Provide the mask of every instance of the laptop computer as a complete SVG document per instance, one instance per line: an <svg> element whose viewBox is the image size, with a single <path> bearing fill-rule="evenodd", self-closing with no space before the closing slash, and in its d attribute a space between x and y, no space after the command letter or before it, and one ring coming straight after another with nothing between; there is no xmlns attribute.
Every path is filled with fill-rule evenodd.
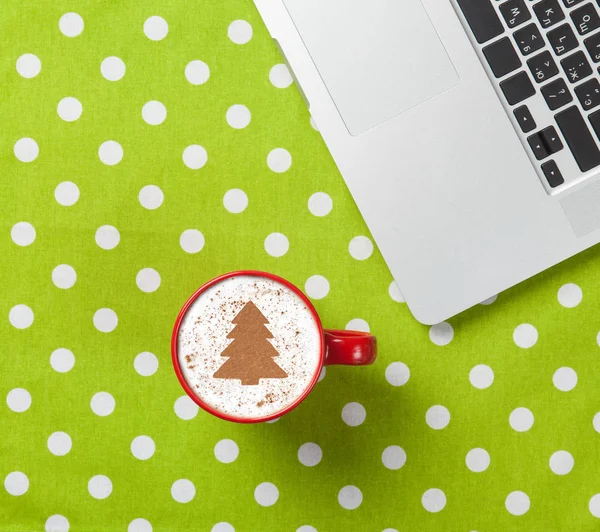
<svg viewBox="0 0 600 532"><path fill-rule="evenodd" d="M439 323L599 242L600 234L600 9L596 1L571 0L254 0L271 34L279 46L318 127L415 318L425 324Z"/></svg>

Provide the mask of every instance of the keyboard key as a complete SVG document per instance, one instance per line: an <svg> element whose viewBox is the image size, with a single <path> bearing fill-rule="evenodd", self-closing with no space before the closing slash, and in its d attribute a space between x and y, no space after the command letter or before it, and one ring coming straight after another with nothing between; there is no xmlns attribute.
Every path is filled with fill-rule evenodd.
<svg viewBox="0 0 600 532"><path fill-rule="evenodd" d="M531 14L525 4L524 0L510 0L500 5L500 10L509 28L514 28L531 19Z"/></svg>
<svg viewBox="0 0 600 532"><path fill-rule="evenodd" d="M517 121L523 133L528 133L534 130L537 126L533 117L529 109L526 105L524 105L514 110L514 114Z"/></svg>
<svg viewBox="0 0 600 532"><path fill-rule="evenodd" d="M555 116L556 121L581 171L586 172L600 165L600 151L586 124L580 111L575 105L563 111Z"/></svg>
<svg viewBox="0 0 600 532"><path fill-rule="evenodd" d="M528 60L527 64L533 76L537 83L541 83L546 81L559 73L558 68L549 51L545 51L540 54Z"/></svg>
<svg viewBox="0 0 600 532"><path fill-rule="evenodd" d="M600 17L594 5L589 3L571 12L571 17L576 28L580 35L585 35L597 29L600 25Z"/></svg>
<svg viewBox="0 0 600 532"><path fill-rule="evenodd" d="M556 130L553 126L549 126L551 127L546 128L540 132L541 137L544 144L549 154L554 154L562 150L564 146Z"/></svg>
<svg viewBox="0 0 600 532"><path fill-rule="evenodd" d="M565 19L564 13L557 0L543 0L535 4L533 8L539 21L543 28L548 28Z"/></svg>
<svg viewBox="0 0 600 532"><path fill-rule="evenodd" d="M579 46L578 40L570 25L566 23L547 33L547 37L556 55L560 56L573 50Z"/></svg>
<svg viewBox="0 0 600 532"><path fill-rule="evenodd" d="M544 47L544 40L536 24L533 23L515 32L513 36L522 54L526 56Z"/></svg>
<svg viewBox="0 0 600 532"><path fill-rule="evenodd" d="M521 72L500 83L500 86L509 104L514 105L532 96L536 93L536 90L529 78L526 72Z"/></svg>
<svg viewBox="0 0 600 532"><path fill-rule="evenodd" d="M541 91L550 110L554 111L573 101L573 97L563 78L560 78L542 87Z"/></svg>
<svg viewBox="0 0 600 532"><path fill-rule="evenodd" d="M551 188L555 188L560 185L564 183L564 179L555 161L551 160L541 165L542 172L543 172Z"/></svg>
<svg viewBox="0 0 600 532"><path fill-rule="evenodd" d="M596 134L596 135L600 140L600 111L597 111L589 116L589 119L593 129Z"/></svg>
<svg viewBox="0 0 600 532"><path fill-rule="evenodd" d="M511 72L515 71L522 66L521 61L508 37L505 37L500 40L483 48L483 52L496 78L500 78Z"/></svg>
<svg viewBox="0 0 600 532"><path fill-rule="evenodd" d="M578 86L575 90L575 92L585 112L588 111L600 105L600 83L595 77Z"/></svg>
<svg viewBox="0 0 600 532"><path fill-rule="evenodd" d="M478 43L482 44L500 35L504 32L504 28L490 0L456 0L463 13Z"/></svg>
<svg viewBox="0 0 600 532"><path fill-rule="evenodd" d="M568 80L572 83L576 83L592 74L592 69L583 52L579 51L562 60L561 64L567 76Z"/></svg>
<svg viewBox="0 0 600 532"><path fill-rule="evenodd" d="M586 47L592 59L596 63L600 63L600 33L597 33L584 41Z"/></svg>
<svg viewBox="0 0 600 532"><path fill-rule="evenodd" d="M542 137L540 133L535 133L537 134L531 136L527 139L530 146L537 160L542 160L546 158L550 155L543 141Z"/></svg>
<svg viewBox="0 0 600 532"><path fill-rule="evenodd" d="M563 4L568 8L572 7L580 3L585 0L563 0Z"/></svg>

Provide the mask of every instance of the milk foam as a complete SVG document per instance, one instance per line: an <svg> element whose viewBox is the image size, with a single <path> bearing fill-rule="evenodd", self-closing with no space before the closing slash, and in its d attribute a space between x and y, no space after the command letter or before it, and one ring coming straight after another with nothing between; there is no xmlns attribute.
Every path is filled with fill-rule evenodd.
<svg viewBox="0 0 600 532"><path fill-rule="evenodd" d="M308 387L319 369L321 339L318 325L306 304L288 287L268 278L243 275L226 279L204 291L190 307L182 321L178 337L178 353L181 370L189 386L203 402L223 413L239 418L261 418L276 414L292 404ZM239 379L222 379L213 377L214 373L230 359L220 355L232 342L239 341L226 337L236 326L231 322L249 300L253 302L269 322L266 327L274 337L268 340L280 355L271 359L288 374L287 378L261 378L258 385L243 385Z"/></svg>

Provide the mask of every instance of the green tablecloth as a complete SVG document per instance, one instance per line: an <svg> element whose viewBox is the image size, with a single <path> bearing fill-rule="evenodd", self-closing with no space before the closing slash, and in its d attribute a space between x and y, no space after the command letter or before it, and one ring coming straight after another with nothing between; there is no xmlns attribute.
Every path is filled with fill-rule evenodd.
<svg viewBox="0 0 600 532"><path fill-rule="evenodd" d="M457 318L430 329L414 322L377 250L372 251L369 234L250 0L158 1L4 0L0 7L0 217L0 339L0 530L283 532L410 531L591 531L600 528L600 347L600 269L595 249ZM380 339L380 357L376 365L364 369L331 367L303 406L276 423L241 427L211 417L186 400L171 368L169 345L172 324L181 305L195 288L218 274L241 268L264 269L284 276L309 292L327 327L369 327Z"/></svg>

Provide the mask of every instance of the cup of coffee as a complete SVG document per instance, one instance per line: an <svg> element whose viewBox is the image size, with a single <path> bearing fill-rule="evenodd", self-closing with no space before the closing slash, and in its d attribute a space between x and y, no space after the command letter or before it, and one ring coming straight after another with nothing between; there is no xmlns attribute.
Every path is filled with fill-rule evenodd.
<svg viewBox="0 0 600 532"><path fill-rule="evenodd" d="M320 318L308 298L296 287L284 279L268 273L256 271L240 271L226 274L207 282L190 297L180 312L173 330L171 345L173 363L178 379L188 395L204 410L222 419L243 423L265 422L282 416L298 406L309 394L317 382L323 366L336 364L360 366L372 364L376 358L376 338L368 333L336 330L324 330Z"/></svg>

